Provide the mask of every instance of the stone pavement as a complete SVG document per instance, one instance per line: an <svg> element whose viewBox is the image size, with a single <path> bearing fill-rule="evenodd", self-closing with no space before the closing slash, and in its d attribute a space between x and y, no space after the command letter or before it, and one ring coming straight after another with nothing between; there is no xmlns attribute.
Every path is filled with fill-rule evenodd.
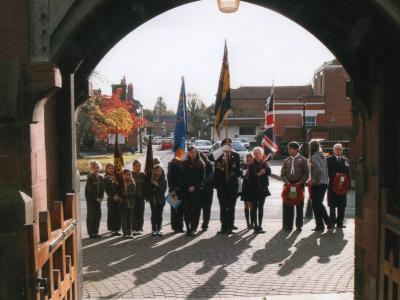
<svg viewBox="0 0 400 300"><path fill-rule="evenodd" d="M207 298L230 298L265 297L269 300L286 300L294 298L275 298L269 296L278 295L305 295L301 299L351 299L354 282L354 219L346 219L347 228L321 234L310 231L315 226L313 221L308 222L301 233L293 232L289 233L281 231L281 220L266 220L264 226L266 234L256 235L244 228L246 223L242 220L235 222L239 229L236 235L216 235L219 225L219 221L212 221L208 232L199 232L193 239L180 234L173 234L165 219L164 238L154 238L146 234L127 241L117 237L110 237L106 231L106 224L101 222L102 239L87 239L83 222L83 248L84 298ZM347 293L339 298L329 298L332 293ZM149 221L145 220L145 232L150 232ZM310 294L324 294L324 296L315 295L311 298Z"/></svg>

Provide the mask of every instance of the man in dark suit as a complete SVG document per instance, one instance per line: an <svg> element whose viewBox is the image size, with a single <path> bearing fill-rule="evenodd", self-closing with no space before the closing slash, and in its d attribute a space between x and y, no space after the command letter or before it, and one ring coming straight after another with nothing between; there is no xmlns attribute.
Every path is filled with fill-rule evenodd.
<svg viewBox="0 0 400 300"><path fill-rule="evenodd" d="M333 155L327 158L328 172L329 176L328 199L328 204L330 208L330 215L332 226L336 224L337 228L343 228L347 227L343 225L344 216L345 212L345 208L347 205L347 194L343 195L339 195L334 192L333 186L333 182L335 177L337 173L343 173L347 175L350 183L349 192L351 185L350 168L349 164L348 159L343 156L343 146L340 144L335 144L333 148Z"/></svg>
<svg viewBox="0 0 400 300"><path fill-rule="evenodd" d="M234 229L234 224L235 205L239 186L238 181L241 174L240 167L240 155L232 150L232 140L226 137L221 143L221 147L209 155L209 159L215 162L215 169L214 173L213 184L217 191L217 195L220 206L220 212L221 230L217 233L224 233L233 234L232 230Z"/></svg>

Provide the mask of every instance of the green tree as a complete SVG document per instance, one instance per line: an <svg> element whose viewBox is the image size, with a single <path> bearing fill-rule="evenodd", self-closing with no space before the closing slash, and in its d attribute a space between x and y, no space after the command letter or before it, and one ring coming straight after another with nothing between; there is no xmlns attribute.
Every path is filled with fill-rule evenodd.
<svg viewBox="0 0 400 300"><path fill-rule="evenodd" d="M148 109L144 109L143 112L143 117L147 120L151 122L153 122L154 114L153 110Z"/></svg>
<svg viewBox="0 0 400 300"><path fill-rule="evenodd" d="M201 99L198 94L193 94L189 93L187 99L187 106L189 117L189 137L209 138L210 136L208 128L209 118L207 114L207 107Z"/></svg>

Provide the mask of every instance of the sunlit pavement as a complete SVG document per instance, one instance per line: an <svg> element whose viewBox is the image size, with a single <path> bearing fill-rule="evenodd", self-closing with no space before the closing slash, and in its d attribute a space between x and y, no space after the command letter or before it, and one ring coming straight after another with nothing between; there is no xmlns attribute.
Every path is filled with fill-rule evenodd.
<svg viewBox="0 0 400 300"><path fill-rule="evenodd" d="M248 298L274 300L305 299L343 300L352 299L354 280L354 230L353 209L349 207L346 222L347 228L319 234L310 230L315 227L314 220L307 220L302 232L281 232L281 202L280 198L281 182L273 179L270 185L272 196L267 198L265 209L264 234L256 235L246 229L243 211L243 203L238 199L235 225L239 227L235 235L220 235L216 233L220 225L218 218L219 211L216 196L214 199L211 225L208 231L199 233L194 237L187 237L183 234L172 234L169 223L170 209L166 205L164 217L164 237L154 238L150 236L149 208L146 206L145 234L137 237L133 240L124 240L119 237L111 237L107 231L105 222L101 223L102 239L87 239L84 221L82 225L84 290L84 298L160 298L204 298ZM164 153L156 152L163 164L170 159L169 151ZM82 213L82 220L85 220L85 201L81 201ZM106 209L104 205L102 221L106 221Z"/></svg>

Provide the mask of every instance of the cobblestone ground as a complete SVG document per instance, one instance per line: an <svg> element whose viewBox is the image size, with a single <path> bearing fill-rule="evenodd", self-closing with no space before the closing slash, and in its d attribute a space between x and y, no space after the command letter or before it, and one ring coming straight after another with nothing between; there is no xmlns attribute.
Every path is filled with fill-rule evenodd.
<svg viewBox="0 0 400 300"><path fill-rule="evenodd" d="M216 235L220 222L212 220L209 231L198 233L193 239L180 234L173 234L167 224L164 228L164 237L154 238L146 234L127 241L117 237L111 237L105 233L102 239L89 240L83 231L84 298L168 298L259 297L268 295L315 294L353 292L354 276L354 219L347 219L347 228L321 234L310 231L314 226L314 221L307 222L301 233L294 232L288 233L281 231L281 220L264 221L265 234L255 235L246 229L243 219L235 222L239 229L235 235ZM106 232L105 224L101 223L101 232ZM149 223L146 222L145 231L149 232Z"/></svg>

